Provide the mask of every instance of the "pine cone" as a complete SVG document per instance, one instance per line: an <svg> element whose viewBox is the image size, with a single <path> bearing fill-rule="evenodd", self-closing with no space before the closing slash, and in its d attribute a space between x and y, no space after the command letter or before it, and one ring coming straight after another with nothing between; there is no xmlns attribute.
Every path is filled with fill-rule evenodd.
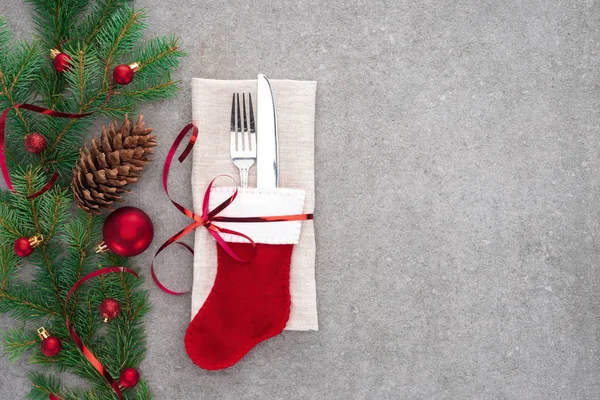
<svg viewBox="0 0 600 400"><path fill-rule="evenodd" d="M72 185L75 201L78 207L89 213L100 214L103 208L110 209L113 202L123 202L121 194L130 191L124 188L127 184L137 182L145 166L150 162L156 144L156 135L150 135L153 129L144 127L143 115L141 115L135 125L125 116L125 121L118 130L116 121L108 127L103 126L100 141L96 137L92 138L90 149L86 146L80 150L80 156L75 167Z"/></svg>

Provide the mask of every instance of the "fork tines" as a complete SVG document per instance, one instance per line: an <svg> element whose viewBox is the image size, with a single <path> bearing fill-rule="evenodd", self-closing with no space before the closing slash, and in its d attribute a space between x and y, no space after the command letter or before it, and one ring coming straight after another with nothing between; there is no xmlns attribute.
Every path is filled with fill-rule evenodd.
<svg viewBox="0 0 600 400"><path fill-rule="evenodd" d="M232 161L236 167L240 170L240 187L247 187L248 183L248 171L256 160L256 136L254 115L251 94L248 94L248 109L246 106L246 94L242 93L242 106L240 109L240 98L239 93L234 93L232 100L230 139L230 153Z"/></svg>

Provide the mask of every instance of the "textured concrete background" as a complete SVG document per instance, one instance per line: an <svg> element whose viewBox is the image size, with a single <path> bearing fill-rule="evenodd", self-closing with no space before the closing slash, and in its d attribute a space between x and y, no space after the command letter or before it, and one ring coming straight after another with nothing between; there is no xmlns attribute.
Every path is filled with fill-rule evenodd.
<svg viewBox="0 0 600 400"><path fill-rule="evenodd" d="M150 382L157 399L600 399L600 283L598 266L600 259L600 126L598 81L600 5L597 1L520 0L389 1L187 1L139 0L136 5L150 9L149 35L178 33L189 56L174 77L183 81L183 90L176 100L143 107L149 123L157 128L162 142L156 161L128 202L147 210L158 226L154 247L135 261L146 267L158 245L186 222L161 193L160 169L171 139L191 117L190 78L199 77L230 79L254 78L259 71L273 78L318 79L316 138L317 194L317 280L321 330L316 333L287 332L259 346L233 368L220 372L201 371L188 360L181 341L189 319L190 297L169 297L148 283L154 310L147 320L150 348L141 372ZM174 249L160 259L160 273L175 289L191 286L191 257ZM29 389L24 361L13 365L0 358L0 386L4 399L23 398ZM29 37L32 27L28 6L16 1L1 0L0 9L20 37ZM189 165L174 169L171 182L175 197L190 205ZM14 324L3 316L0 328Z"/></svg>

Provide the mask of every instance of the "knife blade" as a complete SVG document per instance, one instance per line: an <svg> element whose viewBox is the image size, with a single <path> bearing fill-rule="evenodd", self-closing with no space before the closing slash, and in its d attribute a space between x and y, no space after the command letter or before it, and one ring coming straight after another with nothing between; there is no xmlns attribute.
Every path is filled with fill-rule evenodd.
<svg viewBox="0 0 600 400"><path fill-rule="evenodd" d="M257 80L257 174L257 188L276 188L278 185L279 174L278 165L278 143L276 110L271 85L267 77L259 73Z"/></svg>

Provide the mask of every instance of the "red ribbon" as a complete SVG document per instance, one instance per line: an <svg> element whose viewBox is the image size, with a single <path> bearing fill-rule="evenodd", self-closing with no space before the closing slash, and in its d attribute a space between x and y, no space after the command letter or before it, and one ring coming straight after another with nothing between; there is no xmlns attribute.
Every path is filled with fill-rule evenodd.
<svg viewBox="0 0 600 400"><path fill-rule="evenodd" d="M216 176L209 184L204 195L201 215L196 214L175 201L171 198L168 188L168 177L173 158L185 135L192 129L192 135L185 149L178 159L181 164L190 153L197 139L199 129L193 124L188 124L178 135L170 149L163 168L163 187L167 196L174 206L185 215L194 221L161 245L155 254L151 266L151 274L154 281L159 288L168 294L177 295L187 294L187 292L176 292L165 287L157 278L154 268L154 259L166 248L174 243L180 244L193 254L193 249L186 244L177 241L185 236L200 226L205 227L221 247L234 259L239 262L247 262L251 260L239 257L222 237L221 232L245 238L255 249L256 243L245 234L215 225L214 222L267 222L300 221L313 219L313 214L302 214L278 216L250 217L226 217L218 215L234 201L238 194L237 186L232 195L212 210L208 210L211 190L216 179L223 176L233 180L231 176L223 175Z"/></svg>
<svg viewBox="0 0 600 400"><path fill-rule="evenodd" d="M86 117L93 113L77 114L72 114L60 112L26 103L20 103L6 109L4 111L0 117L0 167L7 187L14 193L16 193L11 181L6 161L5 148L5 128L8 112L12 109L23 109L49 116L61 118L70 118L70 119ZM46 185L42 189L37 192L27 196L27 198L36 198L51 188L60 176L55 171Z"/></svg>
<svg viewBox="0 0 600 400"><path fill-rule="evenodd" d="M90 363L106 380L115 392L120 400L123 398L121 389L118 382L114 380L102 364L91 351L82 341L72 326L67 313L66 314L66 325L75 343L85 357ZM65 304L67 305L72 294L85 282L98 276L110 273L122 272L127 273L139 278L138 274L132 269L124 267L113 266L100 269L86 275L75 283L66 296Z"/></svg>

